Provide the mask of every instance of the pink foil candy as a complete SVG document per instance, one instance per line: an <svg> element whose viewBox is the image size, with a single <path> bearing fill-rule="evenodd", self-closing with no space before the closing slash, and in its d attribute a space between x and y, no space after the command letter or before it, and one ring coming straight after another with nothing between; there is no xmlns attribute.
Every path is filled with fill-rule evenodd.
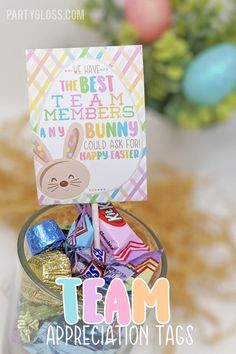
<svg viewBox="0 0 236 354"><path fill-rule="evenodd" d="M149 246L140 239L130 227L119 213L115 207L110 203L104 204L99 204L99 221L101 241L103 247L107 253L111 255L119 262L124 264L136 258L149 251Z"/></svg>

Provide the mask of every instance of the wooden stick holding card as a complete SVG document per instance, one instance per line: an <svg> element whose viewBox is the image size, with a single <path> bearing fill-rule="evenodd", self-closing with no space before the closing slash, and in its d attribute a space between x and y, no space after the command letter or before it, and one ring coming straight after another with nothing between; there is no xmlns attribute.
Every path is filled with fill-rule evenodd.
<svg viewBox="0 0 236 354"><path fill-rule="evenodd" d="M96 203L94 203L91 205L92 209L92 220L94 232L94 247L98 249L100 249L100 242L99 225L99 217L98 204Z"/></svg>

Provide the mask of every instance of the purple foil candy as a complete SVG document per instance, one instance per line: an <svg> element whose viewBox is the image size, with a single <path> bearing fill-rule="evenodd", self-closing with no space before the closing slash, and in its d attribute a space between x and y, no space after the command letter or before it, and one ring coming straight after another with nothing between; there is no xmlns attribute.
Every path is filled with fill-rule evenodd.
<svg viewBox="0 0 236 354"><path fill-rule="evenodd" d="M129 278L135 274L135 270L131 268L126 265L123 265L118 263L114 263L110 265L109 265L104 273L104 275L103 277L105 281L106 285L109 285L113 279L118 278L122 280L122 281L126 281Z"/></svg>
<svg viewBox="0 0 236 354"><path fill-rule="evenodd" d="M87 208L83 208L83 210L81 214L78 219L74 221L68 233L68 234L65 245L66 250L74 248L82 247L85 248L91 247L92 243L93 243L94 233L92 224L88 214L87 213Z"/></svg>
<svg viewBox="0 0 236 354"><path fill-rule="evenodd" d="M103 275L103 271L95 262L91 262L87 268L85 269L83 273L78 276L82 281L83 281L89 278L93 278L102 277Z"/></svg>
<svg viewBox="0 0 236 354"><path fill-rule="evenodd" d="M158 264L161 262L161 258L163 253L163 249L159 250L156 250L148 252L134 259L128 263L130 265L135 269L140 267L143 266L149 262L150 263L154 264Z"/></svg>
<svg viewBox="0 0 236 354"><path fill-rule="evenodd" d="M66 253L69 258L71 263L71 267L73 276L78 276L83 273L88 266L92 262L98 266L100 268L104 270L108 264L110 264L115 261L114 260L113 258L106 254L106 252L102 251L102 250L91 247L86 249L82 248L73 249Z"/></svg>
<svg viewBox="0 0 236 354"><path fill-rule="evenodd" d="M73 276L77 276L82 273L86 268L88 266L89 262L80 257L80 249L75 249L77 250L72 250L67 253L68 258L69 257L71 265L71 269L72 273Z"/></svg>

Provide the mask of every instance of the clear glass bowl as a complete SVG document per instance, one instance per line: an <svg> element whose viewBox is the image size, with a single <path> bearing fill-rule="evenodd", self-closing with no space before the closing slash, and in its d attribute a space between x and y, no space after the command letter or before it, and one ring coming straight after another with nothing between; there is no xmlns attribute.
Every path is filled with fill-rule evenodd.
<svg viewBox="0 0 236 354"><path fill-rule="evenodd" d="M38 330L49 323L53 323L62 322L63 315L62 296L48 288L33 272L27 262L31 256L25 236L28 229L35 224L47 219L54 219L60 227L65 228L72 224L78 215L78 211L76 207L72 205L49 206L41 209L31 216L21 229L19 236L17 245L19 266L17 268L15 286L10 303L6 328L3 344L3 354L48 353L74 353L75 349L72 346L64 347L60 350L60 346L57 347L57 351L53 350L46 345L34 339L37 338ZM130 213L117 208L131 227L142 240L148 244L151 250L163 248L160 242L152 231L141 221ZM109 346L95 348L83 347L76 348L77 352L88 354L93 351L100 353L117 353L122 348L118 345L115 347L107 347ZM167 273L167 262L165 253L163 253L160 265L151 280L150 287L158 277L166 277ZM81 302L78 310L82 308Z"/></svg>

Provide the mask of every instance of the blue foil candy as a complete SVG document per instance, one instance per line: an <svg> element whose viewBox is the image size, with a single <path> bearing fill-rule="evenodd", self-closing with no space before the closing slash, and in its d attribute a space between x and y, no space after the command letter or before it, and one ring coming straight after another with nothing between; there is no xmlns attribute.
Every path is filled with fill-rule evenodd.
<svg viewBox="0 0 236 354"><path fill-rule="evenodd" d="M91 247L94 237L94 232L92 224L88 215L85 208L82 213L77 220L74 221L68 233L65 245L66 252L70 250L70 249L79 248L87 248Z"/></svg>
<svg viewBox="0 0 236 354"><path fill-rule="evenodd" d="M64 234L54 220L46 220L29 228L26 234L27 239L30 250L32 255L36 255L44 251L49 250L58 249L62 243L67 239Z"/></svg>

